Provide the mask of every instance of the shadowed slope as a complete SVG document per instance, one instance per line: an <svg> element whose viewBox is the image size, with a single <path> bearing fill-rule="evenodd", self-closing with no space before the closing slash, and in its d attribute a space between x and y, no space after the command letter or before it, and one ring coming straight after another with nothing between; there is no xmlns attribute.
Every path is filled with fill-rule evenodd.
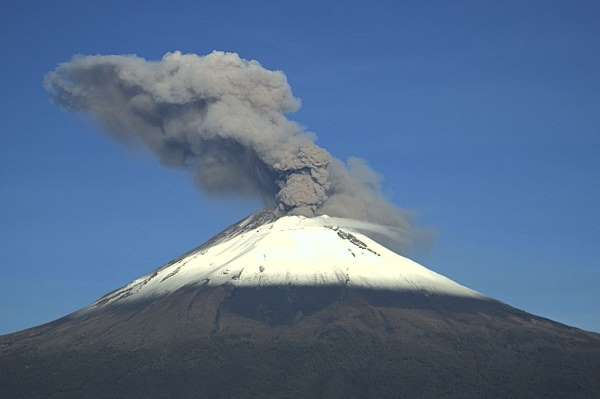
<svg viewBox="0 0 600 399"><path fill-rule="evenodd" d="M0 338L0 388L12 398L115 398L204 398L252 397L327 398L415 398L546 397L590 398L600 396L600 337L519 311L496 301L332 287L279 287L253 288L196 286L183 288L158 300L106 307L81 314L75 314L44 326Z"/></svg>

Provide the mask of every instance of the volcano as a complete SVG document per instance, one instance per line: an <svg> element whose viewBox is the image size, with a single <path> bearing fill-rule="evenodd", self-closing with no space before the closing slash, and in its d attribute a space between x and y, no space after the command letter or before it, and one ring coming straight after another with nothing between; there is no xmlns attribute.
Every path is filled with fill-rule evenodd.
<svg viewBox="0 0 600 399"><path fill-rule="evenodd" d="M354 221L327 217L281 216L266 210L246 218L194 250L123 287L105 295L90 306L48 324L0 337L0 397L7 398L458 398L600 398L600 336L521 311L457 283L393 252L373 239L385 232L383 228Z"/></svg>

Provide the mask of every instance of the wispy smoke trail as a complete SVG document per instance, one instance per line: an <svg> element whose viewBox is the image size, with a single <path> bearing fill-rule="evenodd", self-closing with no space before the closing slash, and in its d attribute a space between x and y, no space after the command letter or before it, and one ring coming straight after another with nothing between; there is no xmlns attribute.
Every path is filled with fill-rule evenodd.
<svg viewBox="0 0 600 399"><path fill-rule="evenodd" d="M149 61L136 56L78 56L59 66L45 77L45 87L55 101L68 110L88 113L102 124L110 134L122 141L140 143L154 153L164 165L192 170L200 187L208 193L260 196L267 206L276 208L284 213L311 216L318 214L353 218L391 226L404 241L409 225L406 216L381 195L379 177L361 159L351 159L345 163L335 158L314 143L313 136L285 116L299 109L300 101L294 97L283 72L267 70L257 62L244 60L234 53L214 52L205 56L169 52L159 61Z"/></svg>

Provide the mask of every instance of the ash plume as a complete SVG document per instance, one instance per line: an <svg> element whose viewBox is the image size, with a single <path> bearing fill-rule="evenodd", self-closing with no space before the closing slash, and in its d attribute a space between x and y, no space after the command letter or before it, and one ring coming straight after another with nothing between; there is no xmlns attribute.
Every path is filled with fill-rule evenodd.
<svg viewBox="0 0 600 399"><path fill-rule="evenodd" d="M44 84L52 99L67 110L86 113L99 122L111 136L126 143L140 144L155 154L165 166L191 170L200 188L209 194L254 196L262 198L266 206L285 214L312 216L320 214L350 218L387 225L401 241L409 241L407 216L383 197L380 188L380 177L362 160L355 158L342 162L314 143L315 136L285 116L300 109L300 101L294 96L283 72L267 70L256 61L244 60L236 54L215 51L205 56L176 52L168 53L159 61L149 61L134 55L78 56L60 65L46 76Z"/></svg>

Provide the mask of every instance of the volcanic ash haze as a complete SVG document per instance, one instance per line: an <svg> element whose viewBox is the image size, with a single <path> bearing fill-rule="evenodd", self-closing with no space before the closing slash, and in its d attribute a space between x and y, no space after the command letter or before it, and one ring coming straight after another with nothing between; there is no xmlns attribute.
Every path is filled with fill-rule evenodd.
<svg viewBox="0 0 600 399"><path fill-rule="evenodd" d="M60 65L45 77L45 86L53 100L68 110L87 113L100 123L110 134L121 142L138 143L152 151L164 165L191 170L201 188L208 194L254 196L262 198L266 205L286 214L312 216L323 214L362 220L390 226L396 242L407 242L409 224L405 215L382 196L380 189L380 177L361 159L353 158L345 162L332 157L327 151L315 144L313 135L285 115L299 110L300 102L293 94L283 72L267 70L256 61L243 60L236 53L214 52L204 56L176 52L167 54L159 61L149 61L133 55L77 56L68 62Z"/></svg>

